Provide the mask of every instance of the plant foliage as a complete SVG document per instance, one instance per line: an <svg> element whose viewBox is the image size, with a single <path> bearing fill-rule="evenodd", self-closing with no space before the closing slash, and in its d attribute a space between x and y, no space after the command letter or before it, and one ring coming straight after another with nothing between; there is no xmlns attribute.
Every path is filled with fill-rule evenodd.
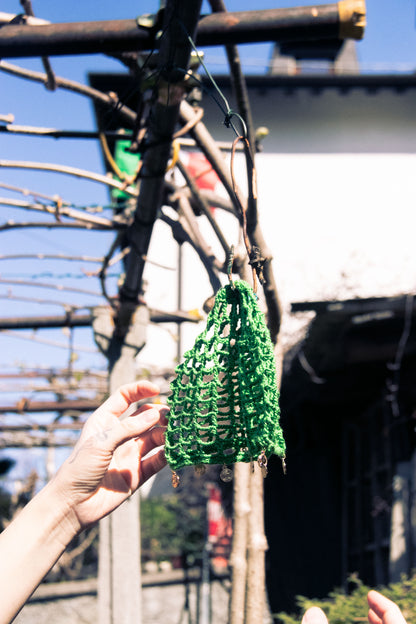
<svg viewBox="0 0 416 624"><path fill-rule="evenodd" d="M144 500L140 504L141 520L141 534L142 552L145 559L159 562L174 557L188 558L189 556L198 557L202 552L204 541L205 526L204 517L204 510L199 506L192 507L185 505L174 495Z"/></svg>
<svg viewBox="0 0 416 624"><path fill-rule="evenodd" d="M298 624L304 613L309 607L316 606L321 608L325 613L330 624L357 624L367 620L368 607L366 597L371 588L365 585L355 574L349 578L350 593L342 589L336 589L323 599L313 599L302 596L297 596L297 604L299 611L298 615L283 613L274 614L274 618L284 624ZM416 574L410 577L403 576L400 582L390 584L390 585L376 588L381 593L398 604L408 622L416 621Z"/></svg>

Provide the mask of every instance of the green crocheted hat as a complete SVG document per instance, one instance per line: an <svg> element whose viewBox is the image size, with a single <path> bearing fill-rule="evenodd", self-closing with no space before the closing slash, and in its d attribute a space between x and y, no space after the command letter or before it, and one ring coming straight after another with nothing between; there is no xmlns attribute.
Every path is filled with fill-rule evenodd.
<svg viewBox="0 0 416 624"><path fill-rule="evenodd" d="M167 399L171 409L165 440L165 451L167 460L172 470L188 465L211 464L229 464L267 458L272 452L283 458L285 454L285 443L279 423L280 412L273 347L263 314L258 306L256 297L248 284L238 280L220 289L216 295L214 307L208 315L206 328L198 337L193 348L185 353L183 362L176 369L176 377L171 384L172 395Z"/></svg>

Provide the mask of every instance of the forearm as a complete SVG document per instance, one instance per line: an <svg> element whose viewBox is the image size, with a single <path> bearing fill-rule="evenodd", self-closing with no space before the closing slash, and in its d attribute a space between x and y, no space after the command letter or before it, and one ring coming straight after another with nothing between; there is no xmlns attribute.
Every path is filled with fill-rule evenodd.
<svg viewBox="0 0 416 624"><path fill-rule="evenodd" d="M56 495L54 480L41 491L32 500L0 535L0 624L6 624L12 621L44 577L61 555L71 540L78 533L79 528L68 505Z"/></svg>

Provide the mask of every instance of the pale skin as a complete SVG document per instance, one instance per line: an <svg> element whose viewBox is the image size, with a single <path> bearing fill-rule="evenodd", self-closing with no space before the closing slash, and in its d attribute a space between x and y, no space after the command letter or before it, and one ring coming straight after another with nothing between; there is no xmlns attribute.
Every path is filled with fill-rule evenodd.
<svg viewBox="0 0 416 624"><path fill-rule="evenodd" d="M110 513L120 505L149 478L166 464L163 448L148 456L150 452L164 444L167 409L164 405L144 404L130 415L123 417L129 406L139 401L159 394L158 387L146 380L123 386L89 417L83 428L79 439L71 454L48 484L39 492L0 535L0 624L8 624L12 621L47 573L59 558L73 538L84 529Z"/></svg>
<svg viewBox="0 0 416 624"><path fill-rule="evenodd" d="M367 599L369 608L368 617L369 624L406 624L406 621L397 604L387 598L375 590L371 590L367 595ZM319 607L310 607L305 613L302 620L302 624L329 624L324 612Z"/></svg>

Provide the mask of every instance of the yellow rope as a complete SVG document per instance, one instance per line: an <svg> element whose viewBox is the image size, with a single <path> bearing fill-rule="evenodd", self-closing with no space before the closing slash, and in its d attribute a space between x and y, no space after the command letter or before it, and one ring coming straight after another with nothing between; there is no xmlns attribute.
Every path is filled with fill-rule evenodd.
<svg viewBox="0 0 416 624"><path fill-rule="evenodd" d="M128 175L120 169L112 155L108 145L107 139L104 133L100 132L99 137L100 143L105 157L113 172L120 180L125 182L129 185L134 182L142 165L142 161L139 162L136 172L131 176ZM173 148L172 158L166 169L166 173L174 168L178 162L180 151L180 141L175 139L172 143L172 150Z"/></svg>
<svg viewBox="0 0 416 624"><path fill-rule="evenodd" d="M167 172L173 169L176 165L179 158L180 148L180 141L176 140L173 140L172 145L173 154L172 152L172 158L166 169L166 173Z"/></svg>
<svg viewBox="0 0 416 624"><path fill-rule="evenodd" d="M107 139L104 133L100 132L99 137L100 143L104 153L105 157L113 172L122 180L127 180L128 176L123 172L121 171L113 157L110 151L108 144Z"/></svg>

